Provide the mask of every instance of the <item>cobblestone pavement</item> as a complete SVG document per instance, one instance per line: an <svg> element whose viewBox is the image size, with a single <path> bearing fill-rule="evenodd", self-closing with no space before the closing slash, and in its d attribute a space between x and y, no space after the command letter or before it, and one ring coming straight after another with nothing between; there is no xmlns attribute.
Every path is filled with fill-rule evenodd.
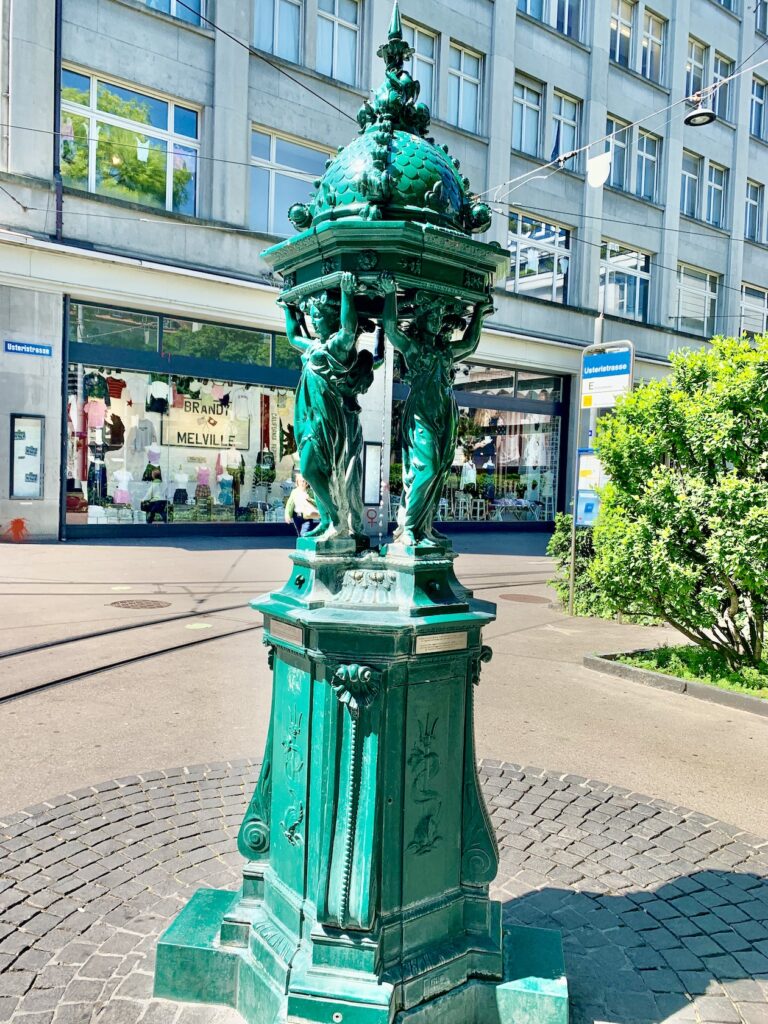
<svg viewBox="0 0 768 1024"><path fill-rule="evenodd" d="M481 765L484 788L500 841L501 867L494 891L504 903L505 921L562 929L572 998L572 1024L680 1021L768 1024L768 841L703 815L603 783L485 760ZM238 887L240 862L235 837L257 774L255 763L241 761L152 772L104 783L56 798L0 822L0 1020L23 1024L233 1024L241 1018L228 1010L151 1000L155 938L198 886Z"/></svg>

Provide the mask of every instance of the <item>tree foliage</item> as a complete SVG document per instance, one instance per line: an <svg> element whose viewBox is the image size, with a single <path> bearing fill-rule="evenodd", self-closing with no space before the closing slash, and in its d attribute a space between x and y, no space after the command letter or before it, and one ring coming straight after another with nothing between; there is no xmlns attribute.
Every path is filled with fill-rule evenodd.
<svg viewBox="0 0 768 1024"><path fill-rule="evenodd" d="M596 446L611 481L605 490L594 538L596 555L589 573L615 611L663 617L689 639L722 655L730 666L761 665L764 655L766 609L768 605L768 338L716 339L706 349L672 356L672 375L644 385L620 402L614 415L600 420Z"/></svg>

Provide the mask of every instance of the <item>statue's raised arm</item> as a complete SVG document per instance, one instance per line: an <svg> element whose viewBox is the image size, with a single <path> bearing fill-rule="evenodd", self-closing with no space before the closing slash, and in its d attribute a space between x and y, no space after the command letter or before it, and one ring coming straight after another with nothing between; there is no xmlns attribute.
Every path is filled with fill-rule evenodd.
<svg viewBox="0 0 768 1024"><path fill-rule="evenodd" d="M462 337L455 340L452 344L453 357L456 362L463 360L474 353L478 347L481 336L484 319L495 310L489 295L487 298L477 303L474 308L471 320Z"/></svg>
<svg viewBox="0 0 768 1024"><path fill-rule="evenodd" d="M309 338L303 313L297 305L285 302L280 302L283 307L286 324L286 334L290 344L301 352L304 352L312 343L311 339Z"/></svg>
<svg viewBox="0 0 768 1024"><path fill-rule="evenodd" d="M385 271L379 279L379 286L384 298L381 321L385 334L394 346L405 358L407 363L410 354L416 350L417 342L400 329L398 319L397 296L397 286L393 275Z"/></svg>
<svg viewBox="0 0 768 1024"><path fill-rule="evenodd" d="M342 363L347 362L356 343L358 331L358 316L354 299L357 288L357 280L354 274L346 272L341 275L340 289L341 297L340 302L339 329L328 339L327 347L330 354Z"/></svg>

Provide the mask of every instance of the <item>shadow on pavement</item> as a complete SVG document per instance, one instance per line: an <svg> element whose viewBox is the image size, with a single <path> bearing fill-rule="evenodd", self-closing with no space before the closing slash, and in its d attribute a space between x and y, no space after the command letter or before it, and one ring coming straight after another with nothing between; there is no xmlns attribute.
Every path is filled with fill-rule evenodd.
<svg viewBox="0 0 768 1024"><path fill-rule="evenodd" d="M627 891L622 896L545 887L504 903L504 923L559 929L562 933L571 1001L571 1024L592 1024L596 1021L614 1024L658 1024L665 1021L752 1022L768 1021L768 881L754 874L712 870L683 875L652 890Z"/></svg>

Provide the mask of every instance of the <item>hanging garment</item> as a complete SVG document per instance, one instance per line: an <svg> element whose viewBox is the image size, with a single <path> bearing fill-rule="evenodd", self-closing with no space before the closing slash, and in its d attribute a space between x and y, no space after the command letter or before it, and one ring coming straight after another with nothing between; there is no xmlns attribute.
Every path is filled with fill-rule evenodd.
<svg viewBox="0 0 768 1024"><path fill-rule="evenodd" d="M105 442L110 450L115 450L119 449L123 446L125 437L125 427L121 418L113 412L109 420L106 424L105 435Z"/></svg>
<svg viewBox="0 0 768 1024"><path fill-rule="evenodd" d="M88 399L94 398L103 400L108 406L110 403L110 396L106 378L100 373L93 371L85 375L83 379L83 383L85 394Z"/></svg>
<svg viewBox="0 0 768 1024"><path fill-rule="evenodd" d="M132 429L129 435L128 447L134 452L143 451L155 442L156 438L156 434L154 426L149 419L144 418L139 421L137 426Z"/></svg>
<svg viewBox="0 0 768 1024"><path fill-rule="evenodd" d="M147 402L146 407L148 411L164 414L168 410L171 393L170 387L166 381L154 380L149 386L147 390Z"/></svg>
<svg viewBox="0 0 768 1024"><path fill-rule="evenodd" d="M121 400L122 393L127 386L126 381L118 377L108 376L107 379L107 386L110 399Z"/></svg>
<svg viewBox="0 0 768 1024"><path fill-rule="evenodd" d="M473 462L465 462L462 466L460 480L460 489L465 489L469 486L475 486L477 482L477 472L476 467Z"/></svg>
<svg viewBox="0 0 768 1024"><path fill-rule="evenodd" d="M180 504L185 505L188 500L188 491L184 488L176 488L174 492L173 499L173 504Z"/></svg>
<svg viewBox="0 0 768 1024"><path fill-rule="evenodd" d="M522 464L527 467L540 467L548 465L548 436L539 431L535 431L527 437L523 453Z"/></svg>
<svg viewBox="0 0 768 1024"><path fill-rule="evenodd" d="M104 424L106 412L106 404L103 399L95 398L89 398L88 402L85 403L84 410L87 416L87 424L89 428L101 428Z"/></svg>

